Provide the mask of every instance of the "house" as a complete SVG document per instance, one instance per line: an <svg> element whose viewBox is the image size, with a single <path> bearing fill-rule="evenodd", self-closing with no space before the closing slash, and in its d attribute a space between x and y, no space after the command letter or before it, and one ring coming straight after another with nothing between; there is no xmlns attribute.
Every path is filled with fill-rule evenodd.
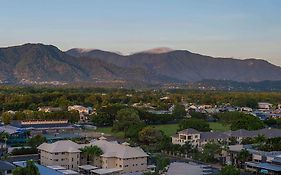
<svg viewBox="0 0 281 175"><path fill-rule="evenodd" d="M187 142L194 146L199 146L200 134L201 136L200 132L194 129L190 128L191 129L186 129L182 131L179 131L176 135L172 136L172 143L175 144L183 145Z"/></svg>
<svg viewBox="0 0 281 175"><path fill-rule="evenodd" d="M239 109L243 112L253 112L253 109L248 107L242 107Z"/></svg>
<svg viewBox="0 0 281 175"><path fill-rule="evenodd" d="M259 110L270 110L271 109L273 105L271 103L263 102L259 102L258 105Z"/></svg>
<svg viewBox="0 0 281 175"><path fill-rule="evenodd" d="M39 106L38 111L45 112L55 112L63 110L59 107L54 107L46 106L44 107L40 107Z"/></svg>
<svg viewBox="0 0 281 175"><path fill-rule="evenodd" d="M72 106L68 106L68 111L72 111L73 110L77 111L82 114L90 115L92 111L92 108L88 107L86 107L79 105L74 105Z"/></svg>
<svg viewBox="0 0 281 175"><path fill-rule="evenodd" d="M95 140L88 144L78 144L69 140L59 141L52 143L44 143L39 146L38 149L40 153L40 161L41 165L48 166L58 165L66 168L75 171L83 169L83 166L89 163L86 156L81 152L81 148L92 145L98 146L103 152L102 156L95 157L90 171L94 174L100 174L104 172L108 172L111 174L129 173L142 172L147 171L147 159L148 155L139 147L132 147L114 142L110 142L104 139L99 140ZM98 168L92 168L96 166Z"/></svg>
<svg viewBox="0 0 281 175"><path fill-rule="evenodd" d="M15 169L15 166L12 164L6 161L4 161L0 160L0 174L3 175L12 175L12 170Z"/></svg>
<svg viewBox="0 0 281 175"><path fill-rule="evenodd" d="M5 126L0 126L0 132L4 132L9 134L9 136L6 142L8 144L14 145L15 144L21 143L25 143L29 137L28 138L28 133L26 129L24 129L16 127L9 125L3 125Z"/></svg>
<svg viewBox="0 0 281 175"><path fill-rule="evenodd" d="M92 113L96 114L96 113L95 109L93 112L93 108L89 107L85 107L80 105L74 105L72 106L68 106L68 111L78 111L80 116L80 121L87 121L88 119L88 115L91 115Z"/></svg>

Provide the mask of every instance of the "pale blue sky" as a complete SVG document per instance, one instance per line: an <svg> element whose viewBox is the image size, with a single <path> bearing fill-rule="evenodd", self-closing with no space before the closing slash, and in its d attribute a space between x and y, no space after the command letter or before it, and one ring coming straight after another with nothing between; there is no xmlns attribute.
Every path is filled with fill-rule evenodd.
<svg viewBox="0 0 281 175"><path fill-rule="evenodd" d="M95 48L128 53L158 47L170 47L174 49L184 49L213 56L223 56L241 58L246 58L253 57L266 59L270 62L281 65L281 0L0 0L0 47L22 44L26 42L51 44L55 45L64 50L75 47L86 48Z"/></svg>

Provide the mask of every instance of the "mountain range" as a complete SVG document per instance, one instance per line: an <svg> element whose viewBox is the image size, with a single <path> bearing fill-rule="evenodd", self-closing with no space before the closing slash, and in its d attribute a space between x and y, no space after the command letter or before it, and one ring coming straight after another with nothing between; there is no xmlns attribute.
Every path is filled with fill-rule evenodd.
<svg viewBox="0 0 281 175"><path fill-rule="evenodd" d="M0 83L17 84L74 84L79 83L107 85L117 84L120 85L127 85L129 84L137 86L148 85L160 85L172 83L177 83L181 84L200 81L207 79L210 80L227 80L241 82L280 81L281 79L281 67L272 64L264 60L258 59L247 59L243 60L230 58L216 58L198 54L183 50L173 50L166 48L160 48L128 55L122 55L117 53L99 50L98 49L90 50L75 48L65 52L52 45L36 44L25 44L18 46L0 48Z"/></svg>

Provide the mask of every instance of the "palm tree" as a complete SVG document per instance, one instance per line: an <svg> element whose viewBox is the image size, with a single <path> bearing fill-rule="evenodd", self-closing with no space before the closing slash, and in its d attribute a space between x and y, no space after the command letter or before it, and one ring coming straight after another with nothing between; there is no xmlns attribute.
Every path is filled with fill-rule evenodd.
<svg viewBox="0 0 281 175"><path fill-rule="evenodd" d="M239 162L239 167L242 168L243 168L243 164L248 160L249 160L249 159L251 155L249 151L245 149L242 149L240 153L239 153L237 157L237 161Z"/></svg>
<svg viewBox="0 0 281 175"><path fill-rule="evenodd" d="M7 139L8 141L9 135L9 134L3 131L3 132L0 133L0 142L4 142L5 144L4 146L6 147Z"/></svg>
<svg viewBox="0 0 281 175"><path fill-rule="evenodd" d="M97 156L99 156L103 154L103 152L99 147L94 145L94 147L92 144L91 146L87 146L83 148L80 149L81 152L87 156L87 164L91 164L95 165L94 158Z"/></svg>

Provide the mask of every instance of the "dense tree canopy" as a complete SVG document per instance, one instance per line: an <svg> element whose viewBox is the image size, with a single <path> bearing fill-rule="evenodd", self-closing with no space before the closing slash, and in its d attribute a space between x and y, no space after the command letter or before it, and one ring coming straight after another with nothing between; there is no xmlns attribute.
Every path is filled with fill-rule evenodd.
<svg viewBox="0 0 281 175"><path fill-rule="evenodd" d="M12 174L15 175L40 175L38 168L36 166L33 161L29 160L28 162L27 160L27 164L26 167L17 167L17 168L13 170Z"/></svg>
<svg viewBox="0 0 281 175"><path fill-rule="evenodd" d="M139 140L139 141L145 144L150 145L148 144L153 144L157 143L161 141L163 137L163 135L161 131L154 128L150 126L148 126L144 128L139 132L138 136Z"/></svg>
<svg viewBox="0 0 281 175"><path fill-rule="evenodd" d="M210 131L210 127L208 122L207 122L203 120L197 119L190 118L192 119L186 119L182 120L179 124L179 130L183 130L186 129L191 128L195 129L199 131Z"/></svg>
<svg viewBox="0 0 281 175"><path fill-rule="evenodd" d="M234 166L228 165L224 167L223 167L219 175L240 175L240 171L236 168Z"/></svg>
<svg viewBox="0 0 281 175"><path fill-rule="evenodd" d="M138 111L137 111L133 109L127 108L125 109L121 109L121 110L117 112L117 115L116 120L113 125L113 130L116 131L122 131L126 132L128 130L129 126L137 125L141 123L143 123L142 122L139 117Z"/></svg>
<svg viewBox="0 0 281 175"><path fill-rule="evenodd" d="M175 118L180 118L180 119L186 116L186 114L185 107L183 105L177 104L174 106L173 112L172 110L172 113Z"/></svg>

